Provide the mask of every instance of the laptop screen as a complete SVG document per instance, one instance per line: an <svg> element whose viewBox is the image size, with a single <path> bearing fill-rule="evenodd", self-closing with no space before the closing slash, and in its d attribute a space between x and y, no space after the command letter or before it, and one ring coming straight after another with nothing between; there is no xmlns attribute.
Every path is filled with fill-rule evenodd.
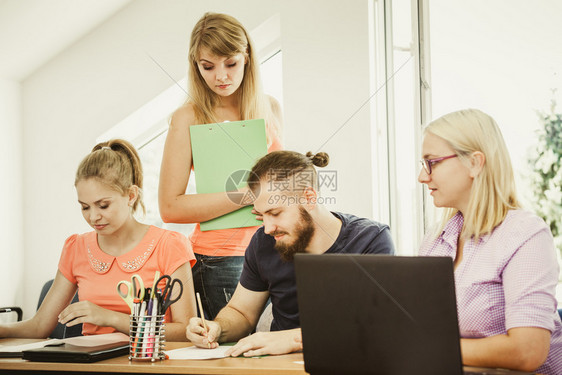
<svg viewBox="0 0 562 375"><path fill-rule="evenodd" d="M382 374L386 375L419 374L462 374L462 367L457 316L452 259L448 257L407 257L376 255L326 254L321 255L299 254L295 258L299 310L303 341L305 368L310 374Z"/></svg>

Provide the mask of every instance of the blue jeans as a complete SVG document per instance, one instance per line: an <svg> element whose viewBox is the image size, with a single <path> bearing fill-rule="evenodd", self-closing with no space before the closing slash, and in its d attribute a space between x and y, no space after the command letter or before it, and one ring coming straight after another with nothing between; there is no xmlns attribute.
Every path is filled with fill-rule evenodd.
<svg viewBox="0 0 562 375"><path fill-rule="evenodd" d="M244 256L211 256L195 254L197 262L192 269L194 285L195 291L200 293L203 308L206 319L213 320L218 313L228 302L233 295L240 278L244 261Z"/></svg>

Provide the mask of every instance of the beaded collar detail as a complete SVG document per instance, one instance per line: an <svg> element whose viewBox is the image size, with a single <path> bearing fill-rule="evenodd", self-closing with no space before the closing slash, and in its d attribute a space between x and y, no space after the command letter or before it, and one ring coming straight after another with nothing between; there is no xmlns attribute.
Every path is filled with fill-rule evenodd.
<svg viewBox="0 0 562 375"><path fill-rule="evenodd" d="M99 247L97 243L97 237L95 232L88 233L89 237L86 242L87 248L87 253L88 261L92 269L97 273L102 274L106 273L110 270L114 263L122 270L126 272L135 272L142 268L145 263L153 253L162 236L163 231L156 227L151 226L145 236L135 248L123 255L116 257L103 252Z"/></svg>
<svg viewBox="0 0 562 375"><path fill-rule="evenodd" d="M143 254L121 263L121 268L128 271L136 271L142 267L142 266L151 254L154 249L155 239L152 239L148 247Z"/></svg>
<svg viewBox="0 0 562 375"><path fill-rule="evenodd" d="M92 268L97 272L102 274L107 272L113 262L113 261L109 262L105 262L95 258L90 249L90 247L87 248L88 258L89 262Z"/></svg>

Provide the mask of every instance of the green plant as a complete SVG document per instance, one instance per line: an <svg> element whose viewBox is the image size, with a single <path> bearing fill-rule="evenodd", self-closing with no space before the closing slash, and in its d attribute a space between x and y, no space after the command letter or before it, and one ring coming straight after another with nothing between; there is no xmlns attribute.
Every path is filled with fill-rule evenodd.
<svg viewBox="0 0 562 375"><path fill-rule="evenodd" d="M539 117L542 124L543 125L538 134L539 138L535 154L529 160L532 171L532 178L531 182L535 207L537 214L542 217L549 226L554 237L557 248L562 252L562 169L561 165L562 157L562 113L556 113L556 104L554 99L551 104L550 113L539 112Z"/></svg>

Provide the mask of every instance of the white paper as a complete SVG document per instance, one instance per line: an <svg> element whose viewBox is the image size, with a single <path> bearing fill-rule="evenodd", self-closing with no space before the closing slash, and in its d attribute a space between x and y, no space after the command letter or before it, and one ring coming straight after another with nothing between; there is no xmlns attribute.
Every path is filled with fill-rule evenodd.
<svg viewBox="0 0 562 375"><path fill-rule="evenodd" d="M233 347L231 346L220 345L220 346L214 349L209 349L201 348L193 346L189 347L166 351L165 352L169 357L170 359L191 360L196 360L213 359L224 358L228 356L224 353L229 349Z"/></svg>
<svg viewBox="0 0 562 375"><path fill-rule="evenodd" d="M77 346L86 347L90 347L115 343L122 342L129 342L129 336L119 332L115 332L115 333L95 335L81 336L63 339L62 342L73 345Z"/></svg>
<svg viewBox="0 0 562 375"><path fill-rule="evenodd" d="M18 353L27 350L42 348L48 345L60 345L66 343L77 346L88 347L110 344L120 342L128 342L130 337L122 333L116 332L118 333L103 334L99 335L81 336L63 339L53 339L26 344L8 346L10 345L0 345L0 352Z"/></svg>
<svg viewBox="0 0 562 375"><path fill-rule="evenodd" d="M41 341L33 343L18 345L9 346L5 345L0 345L0 352L18 353L27 350L36 349L44 347L47 345L54 345L61 344L63 340L55 339L49 339L51 340Z"/></svg>

